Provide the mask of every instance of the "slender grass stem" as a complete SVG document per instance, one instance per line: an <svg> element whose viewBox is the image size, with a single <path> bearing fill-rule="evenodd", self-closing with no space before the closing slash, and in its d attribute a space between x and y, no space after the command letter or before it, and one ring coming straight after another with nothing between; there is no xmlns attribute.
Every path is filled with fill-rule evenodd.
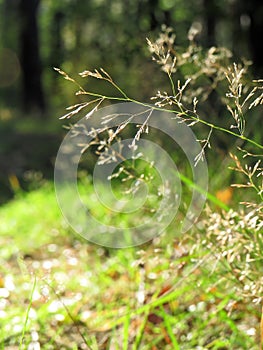
<svg viewBox="0 0 263 350"><path fill-rule="evenodd" d="M178 114L178 111L155 106L148 103L145 103L134 99L129 97L125 94L125 96L123 97L106 96L101 94L90 92L84 91L86 92L82 94L86 94L90 96L103 98L106 100L113 101L128 102L132 102L146 107L155 110L162 112L166 112L176 114ZM188 112L184 112L185 117L192 119L194 121L198 122L218 131L230 134L236 138L240 139L249 143L261 149L263 149L263 145L262 145L251 139L246 137L246 136L238 134L228 129L219 126L209 122L196 116L186 114ZM179 115L182 115L181 111Z"/></svg>
<svg viewBox="0 0 263 350"><path fill-rule="evenodd" d="M22 350L23 344L24 339L26 330L29 317L29 313L32 305L33 296L36 286L36 277L35 275L34 280L33 286L32 288L30 297L29 302L29 304L26 312L25 319L23 327L21 339L20 338L19 350Z"/></svg>
<svg viewBox="0 0 263 350"><path fill-rule="evenodd" d="M170 82L172 90L172 93L174 97L176 95L174 83L171 75L172 74L168 74L168 75Z"/></svg>

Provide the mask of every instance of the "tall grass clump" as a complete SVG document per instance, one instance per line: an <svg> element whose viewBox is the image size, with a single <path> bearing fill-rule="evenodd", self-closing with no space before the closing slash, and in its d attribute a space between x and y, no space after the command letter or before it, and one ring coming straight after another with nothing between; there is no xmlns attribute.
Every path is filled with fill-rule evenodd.
<svg viewBox="0 0 263 350"><path fill-rule="evenodd" d="M209 275L213 274L217 276L214 287L222 285L229 294L234 293L237 298L231 303L230 312L241 300L254 304L256 309L262 303L263 283L262 271L263 261L263 171L262 163L263 147L258 122L254 123L257 107L263 107L263 79L254 80L250 73L250 62L245 59L235 62L232 53L224 47L212 47L206 50L198 44L196 38L198 31L193 25L188 32L189 45L186 49L176 46L176 36L171 28L164 27L156 40L147 39L148 48L153 60L167 77L168 86L166 90L158 89L148 101L138 101L127 95L108 73L102 68L92 71L86 70L78 74L82 79L93 78L111 84L113 91L112 97L85 89L77 80L70 77L62 70L55 68L63 77L77 86L76 95L80 97L80 102L70 107L62 119L69 119L85 111L86 118L92 119L99 107L109 103L124 102L133 102L144 106L150 110L169 111L172 117L194 129L202 148L195 160L196 164L203 161L208 151L208 157L213 151L213 141L226 136L232 143L229 159L231 163L229 171L235 172L234 181L230 186L237 191L246 191L240 204L221 209L208 203L202 216L187 235L188 242L191 246L191 254L202 260L202 265L197 267ZM108 156L107 161L114 162L119 155L111 151L112 143L120 141L134 116L130 116L115 129L108 130L105 123L88 131L94 137L92 142L83 146L83 152L91 148L98 156L106 151ZM151 176L144 176L134 169L134 164L125 161L116 171L114 179L119 178L123 182L130 180L151 181ZM133 132L134 145L144 135L152 132L147 123L152 114L148 113L144 121ZM174 348L178 348L177 341L173 336L170 319L161 307L161 312L169 330ZM89 81L88 86L92 86Z"/></svg>

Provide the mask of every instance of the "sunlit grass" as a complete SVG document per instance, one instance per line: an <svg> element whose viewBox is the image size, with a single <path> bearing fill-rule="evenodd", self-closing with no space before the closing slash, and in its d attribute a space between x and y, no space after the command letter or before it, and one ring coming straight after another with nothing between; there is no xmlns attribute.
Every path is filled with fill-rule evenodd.
<svg viewBox="0 0 263 350"><path fill-rule="evenodd" d="M0 209L0 231L2 244L6 239L10 244L3 244L1 251L1 256L9 256L15 251L19 249L25 253L30 252L44 244L51 243L59 234L60 240L65 233L67 226L63 220L54 195L54 190L52 184L48 184L40 190L25 194L19 194L16 200L12 200Z"/></svg>
<svg viewBox="0 0 263 350"><path fill-rule="evenodd" d="M48 184L41 189L21 196L0 208L1 251L0 284L0 325L1 329L0 344L3 349L10 346L18 350L24 328L24 338L20 348L26 349L39 341L42 349L73 349L79 347L90 349L140 349L257 349L259 310L235 295L234 289L226 290L217 273L211 271L214 263L213 259L207 262L205 252L191 253L191 243L187 240L172 239L165 236L141 247L117 250L105 248L90 244L74 234L65 223L56 202L53 186ZM91 193L91 188L86 188L87 193ZM36 285L33 291L35 278Z"/></svg>

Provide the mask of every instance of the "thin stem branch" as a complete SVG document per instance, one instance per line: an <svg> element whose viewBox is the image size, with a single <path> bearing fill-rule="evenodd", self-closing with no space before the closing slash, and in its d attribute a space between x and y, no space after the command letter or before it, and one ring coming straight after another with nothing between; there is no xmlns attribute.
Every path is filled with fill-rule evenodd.
<svg viewBox="0 0 263 350"><path fill-rule="evenodd" d="M171 85L173 97L174 96L176 95L174 83L172 77L170 73L168 73L168 75Z"/></svg>
<svg viewBox="0 0 263 350"><path fill-rule="evenodd" d="M178 111L155 106L148 103L145 103L134 99L129 97L130 96L125 97L121 97L107 96L101 94L89 92L86 91L80 94L82 94L90 95L90 96L103 98L108 100L110 101L114 101L133 102L139 105L159 111L163 112L174 113L178 114ZM261 149L263 149L263 145L262 145L251 139L246 137L243 135L238 134L230 130L211 123L193 115L187 115L187 111L186 113L185 111L179 114L183 114L188 118L192 119L205 125L210 127L211 128L222 132L227 133L235 137L245 141Z"/></svg>
<svg viewBox="0 0 263 350"><path fill-rule="evenodd" d="M35 291L36 285L36 275L34 278L33 288L32 286L31 294L29 300L29 304L27 309L24 323L23 328L21 339L20 338L19 350L23 349L22 348L23 343L25 335L27 325L29 317L29 313L32 305L33 295Z"/></svg>

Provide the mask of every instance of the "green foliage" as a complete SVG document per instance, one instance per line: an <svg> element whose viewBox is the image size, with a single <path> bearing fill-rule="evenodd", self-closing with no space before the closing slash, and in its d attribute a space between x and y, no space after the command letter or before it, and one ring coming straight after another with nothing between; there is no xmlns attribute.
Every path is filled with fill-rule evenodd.
<svg viewBox="0 0 263 350"><path fill-rule="evenodd" d="M223 0L219 1L208 1L156 0L152 1L146 0L122 1L92 0L87 3L79 0L57 1L41 0L37 16L37 22L39 29L40 54L43 74L39 77L43 82L46 98L51 113L56 113L65 103L73 101L70 88L59 82L52 71L52 67L59 67L72 74L83 69L87 66L92 68L102 66L112 74L117 82L130 94L139 99L143 93L143 100L151 95L152 82L142 78L145 73L160 86L166 83L155 74L148 61L148 56L144 47L145 38L149 32L155 33L159 31L162 24L169 26L176 26L177 34L177 44L187 44L186 33L193 22L201 29L197 40L207 47L209 45L224 46L230 49L234 48L237 55L251 57L256 53L258 63L261 57L258 52L256 42L261 40L257 15L261 10L261 5L256 1L250 1L248 6L243 0L235 3ZM23 18L19 12L19 0L12 1L4 0L0 3L1 12L0 31L1 43L0 52L2 48L10 48L21 64L22 60L20 47ZM25 91L21 91L20 84L23 78L23 73L20 69L20 77L7 88L1 90L1 105L11 109L20 107L21 97ZM255 33L259 33L254 40L249 40L250 31L254 29L249 26L249 20L255 24ZM96 82L92 82L96 91L97 86ZM103 93L107 94L107 87Z"/></svg>
<svg viewBox="0 0 263 350"><path fill-rule="evenodd" d="M230 64L228 51L224 49L204 50L194 42L193 31L189 33L190 45L186 50L174 46L174 35L167 27L156 41L148 41L155 59L168 78L169 90L159 91L153 96L154 108L167 110L174 116L196 128L201 125L207 127L207 132L201 142L204 148L196 161L202 161L203 153L211 145L215 132L232 137L238 141L239 150L232 157L233 168L246 178L235 186L240 188L245 187L252 191L249 200L244 201L242 210L236 202L225 203L211 193L210 198L217 207L207 209L189 234L178 238L174 236L175 224L171 225L164 235L141 247L117 250L94 246L74 237L62 219L56 203L52 186L47 184L41 189L28 194L18 193L17 198L0 209L1 250L0 291L3 300L0 311L0 343L2 347L21 344L21 349L35 346L38 342L43 349L73 349L81 347L91 349L221 349L257 349L260 340L259 325L261 313L259 305L262 298L262 203L261 134L257 140L247 134L248 112L262 102L262 80L251 82L246 72L248 65ZM71 118L87 107L91 115L106 101L132 101L150 107L147 103L134 100L104 69L81 72L81 77L109 84L109 95L84 88L64 71L57 69L66 79L78 86L77 94L82 100L68 110L64 118ZM150 167L139 161L134 163L124 162L120 164L126 172L121 172L119 167L111 180L116 196L120 196L143 172L145 181L158 188L159 178ZM111 223L125 226L130 224L125 215L105 216L105 207L90 199L92 188L87 178L81 177L78 184L80 194L87 203L91 212ZM218 125L207 114L199 113L199 104L208 101L214 91L218 94L218 102L233 121L225 125L223 119ZM110 150L112 138L116 140L123 134L110 130L101 137L98 132L95 144L85 146L99 152ZM143 137L147 128L147 121L135 131L135 137ZM181 175L181 180L190 188L194 186L191 176ZM156 198L146 203L144 215L155 206ZM175 2L163 0L162 7L171 8ZM120 3L116 2L111 14L115 18ZM82 2L75 2L84 10ZM122 182L127 179L127 188ZM99 7L100 2L91 3ZM187 204L189 194L184 199ZM139 219L132 216L132 221Z"/></svg>

